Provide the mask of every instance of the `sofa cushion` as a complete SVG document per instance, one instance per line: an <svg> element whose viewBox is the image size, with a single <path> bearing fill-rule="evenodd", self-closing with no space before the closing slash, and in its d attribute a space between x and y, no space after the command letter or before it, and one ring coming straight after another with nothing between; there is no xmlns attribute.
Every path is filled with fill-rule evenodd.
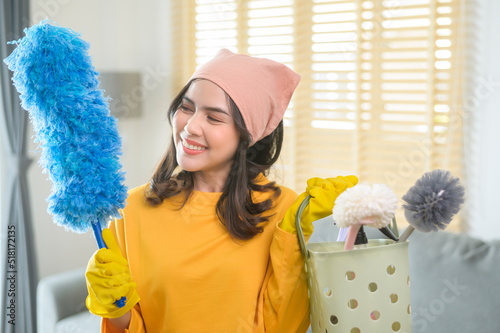
<svg viewBox="0 0 500 333"><path fill-rule="evenodd" d="M58 322L55 327L55 333L99 333L101 324L101 318L92 314L87 311L81 312L63 319Z"/></svg>
<svg viewBox="0 0 500 333"><path fill-rule="evenodd" d="M498 310L500 306L500 241L485 242L463 234L455 234L447 232L423 233L415 231L409 238L409 247L411 290L412 320L413 333L431 333L454 332L468 333L487 332L500 332L500 318Z"/></svg>

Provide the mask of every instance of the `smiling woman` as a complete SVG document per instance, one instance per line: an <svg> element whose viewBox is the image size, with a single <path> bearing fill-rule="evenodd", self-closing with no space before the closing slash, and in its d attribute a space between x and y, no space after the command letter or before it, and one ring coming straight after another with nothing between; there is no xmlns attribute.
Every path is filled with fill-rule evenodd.
<svg viewBox="0 0 500 333"><path fill-rule="evenodd" d="M309 180L307 190L298 198L293 191L268 180L265 175L280 155L283 137L283 116L301 76L284 65L271 60L236 54L224 49L197 70L171 104L168 112L172 133L171 143L150 182L131 191L121 219L113 221L105 232L108 249L99 250L89 262L86 275L89 292L87 306L91 312L103 317L102 330L108 332L128 330L132 332L237 332L245 329L254 332L305 332L309 325L309 314L307 288L303 268L303 258L297 241L295 222L297 209L305 196L312 195L310 209L301 220L303 234L311 235L312 221L330 215L336 196L357 182L357 177L315 178ZM108 306L116 295L136 295L142 299L130 301L118 313Z"/></svg>
<svg viewBox="0 0 500 333"><path fill-rule="evenodd" d="M283 113L299 80L299 76L283 65L267 60L238 56L227 50L222 50L215 58L193 74L192 78L172 102L169 109L169 119L173 128L173 141L163 160L153 176L147 201L154 206L161 204L165 199L185 191L184 204L186 203L193 190L221 193L221 199L217 203L217 213L232 236L238 239L248 239L263 230L256 225L267 220L266 216L259 216L270 208L271 200L255 204L249 194L252 190L273 192L278 197L281 189L272 182L258 185L256 180L261 173L266 173L276 161L281 151L283 136L282 117L275 113ZM247 61L255 62L253 70L258 70L272 64L269 70L257 75L251 74L241 66ZM172 176L178 166L182 169L173 179ZM258 86L261 81L269 82L265 85ZM250 214L245 207L252 207ZM282 77L278 77L278 72L282 73ZM259 98L252 99L257 94Z"/></svg>

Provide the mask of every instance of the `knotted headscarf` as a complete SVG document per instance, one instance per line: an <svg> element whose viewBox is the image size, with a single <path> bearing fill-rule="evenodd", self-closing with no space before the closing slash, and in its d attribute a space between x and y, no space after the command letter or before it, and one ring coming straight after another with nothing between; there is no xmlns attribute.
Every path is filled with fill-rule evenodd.
<svg viewBox="0 0 500 333"><path fill-rule="evenodd" d="M296 73L285 65L268 59L253 57L241 54L236 54L226 49L221 49L214 58L203 65L194 73L190 79L205 79L214 83L224 90L232 99L240 110L247 129L251 135L251 145L270 134L278 125L282 119L291 99L292 95L300 80L300 75Z"/></svg>

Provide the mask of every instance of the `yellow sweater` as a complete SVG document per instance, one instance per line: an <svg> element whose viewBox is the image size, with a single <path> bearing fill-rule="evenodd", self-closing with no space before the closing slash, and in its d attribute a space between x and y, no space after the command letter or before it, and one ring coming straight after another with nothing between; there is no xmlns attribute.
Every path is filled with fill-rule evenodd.
<svg viewBox="0 0 500 333"><path fill-rule="evenodd" d="M145 201L144 193L145 185L130 191L122 219L112 222L110 227L116 238L124 256L128 260L132 278L137 284L137 291L142 300L132 309L132 317L128 332L171 333L189 333L208 332L221 333L280 332L287 333L306 332L309 325L309 309L307 287L303 266L304 262L299 247L296 235L285 232L277 226L298 195L287 187L281 187L282 192L268 215L275 214L264 227L264 231L248 241L234 241L216 216L215 206L220 194L195 191L181 211L176 208L179 197L171 198L158 207L151 207ZM102 320L102 332L115 332L106 318ZM257 193L253 201L262 201L270 197L270 193Z"/></svg>

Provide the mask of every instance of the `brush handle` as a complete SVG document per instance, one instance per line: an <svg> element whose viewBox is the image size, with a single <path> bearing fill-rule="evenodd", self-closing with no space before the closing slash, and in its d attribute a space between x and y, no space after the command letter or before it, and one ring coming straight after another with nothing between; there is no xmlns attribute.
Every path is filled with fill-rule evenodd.
<svg viewBox="0 0 500 333"><path fill-rule="evenodd" d="M103 248L107 248L102 236L102 232L99 221L93 221L91 224L99 249ZM126 301L126 297L121 297L121 298L113 303L119 308L121 308L125 306Z"/></svg>
<svg viewBox="0 0 500 333"><path fill-rule="evenodd" d="M102 231L100 225L98 221L92 221L91 225L94 233L95 238L97 242L99 249L103 248L107 248L107 247L102 237Z"/></svg>
<svg viewBox="0 0 500 333"><path fill-rule="evenodd" d="M399 242L405 242L411 234L415 229L412 225L409 225L405 230L401 236L400 237L398 241Z"/></svg>
<svg viewBox="0 0 500 333"><path fill-rule="evenodd" d="M357 234L361 227L361 224L354 224L349 227L349 229L345 243L344 248L344 250L352 250L356 239Z"/></svg>
<svg viewBox="0 0 500 333"><path fill-rule="evenodd" d="M379 228L379 229L385 236L392 240L397 241L398 241L398 239L396 235L394 235L394 234L390 228L386 226L387 227Z"/></svg>

